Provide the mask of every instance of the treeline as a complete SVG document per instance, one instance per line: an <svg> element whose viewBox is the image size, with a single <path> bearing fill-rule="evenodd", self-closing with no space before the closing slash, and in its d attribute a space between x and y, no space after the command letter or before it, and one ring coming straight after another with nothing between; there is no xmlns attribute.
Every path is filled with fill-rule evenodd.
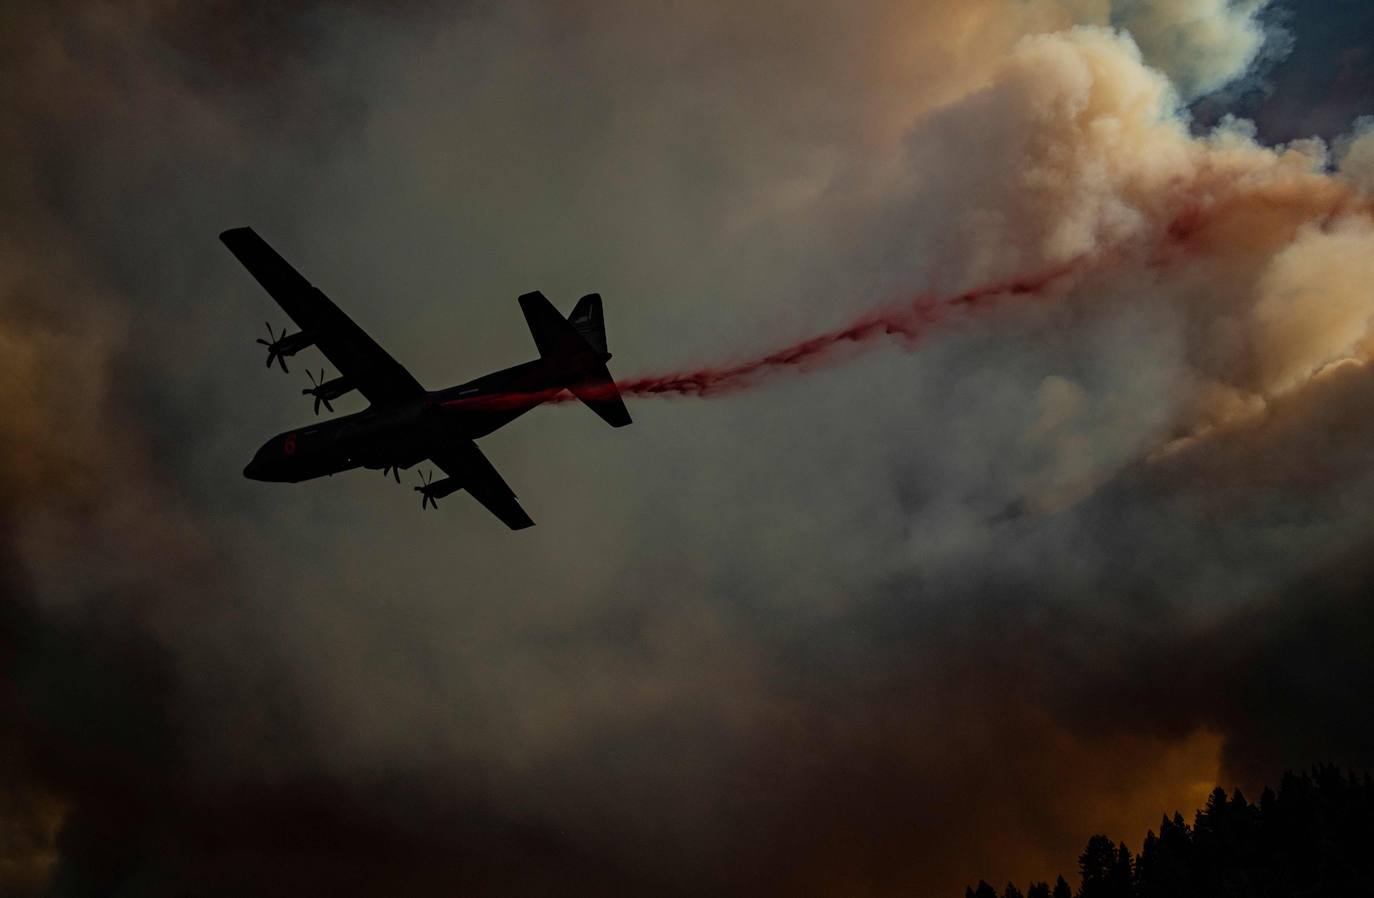
<svg viewBox="0 0 1374 898"><path fill-rule="evenodd" d="M1285 774L1277 792L1267 788L1254 805L1237 789L1230 797L1218 787L1189 826L1180 813L1163 819L1158 834L1150 830L1137 857L1125 845L1102 835L1093 835L1079 859L1079 887L1075 892L1061 875L1053 886L1045 882L1032 883L1024 893L1010 882L1001 893L985 882L966 890L965 898L1327 898L1374 895L1374 782L1367 776L1346 775L1335 767L1321 766L1304 775Z"/></svg>

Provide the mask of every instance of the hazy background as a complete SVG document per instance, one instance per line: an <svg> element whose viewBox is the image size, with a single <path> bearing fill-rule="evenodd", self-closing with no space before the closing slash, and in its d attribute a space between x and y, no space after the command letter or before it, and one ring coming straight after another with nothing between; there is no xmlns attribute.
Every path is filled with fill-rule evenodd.
<svg viewBox="0 0 1374 898"><path fill-rule="evenodd" d="M1053 877L1095 830L1134 841L1165 812L1195 807L1215 783L1251 789L1316 760L1373 765L1370 502L1374 143L1359 120L1374 63L1370 17L1360 2L1005 0L851 3L185 4L13 4L0 14L0 263L1 887L17 894L660 894L957 895L967 881ZM635 401L633 428L613 431L575 405L537 410L482 444L540 526L514 535L461 495L422 515L413 491L367 471L294 487L248 483L239 472L263 438L310 418L302 353L289 376L264 369L257 335L286 319L215 238L245 223L255 228L433 389L533 357L514 296L538 288L565 310L586 291L604 294L613 371L624 377L745 359L890 304L1071 262L1068 282L951 322L913 350L895 342L722 399Z"/></svg>

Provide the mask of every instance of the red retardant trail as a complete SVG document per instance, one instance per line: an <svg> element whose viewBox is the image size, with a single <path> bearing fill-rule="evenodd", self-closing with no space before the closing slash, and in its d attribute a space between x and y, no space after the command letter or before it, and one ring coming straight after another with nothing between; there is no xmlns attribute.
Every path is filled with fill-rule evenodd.
<svg viewBox="0 0 1374 898"><path fill-rule="evenodd" d="M845 327L815 336L760 357L730 365L706 368L691 372L628 379L617 383L622 394L640 396L669 395L711 396L746 388L773 374L791 368L802 370L811 365L832 361L836 350L847 345L863 345L880 336L893 336L912 346L926 335L927 331L953 313L994 303L1001 299L1038 293L1072 271L1076 263L1068 263L1057 268L1030 276L978 287L942 301L923 296L907 306L874 313Z"/></svg>
<svg viewBox="0 0 1374 898"><path fill-rule="evenodd" d="M673 396L712 397L756 386L771 376L788 370L801 371L837 360L838 350L845 347L866 347L879 337L891 336L914 346L930 329L955 314L999 305L1009 298L1039 294L1081 266L1086 259L1081 258L1038 273L977 287L944 300L923 296L903 306L872 313L847 326L827 332L746 361L690 371L626 379L615 383L620 393L628 397ZM561 390L530 394L507 394L449 401L444 404L472 408L503 408L543 401L555 403L575 401L573 394ZM583 388L584 398L598 398ZM606 388L607 399L613 394Z"/></svg>

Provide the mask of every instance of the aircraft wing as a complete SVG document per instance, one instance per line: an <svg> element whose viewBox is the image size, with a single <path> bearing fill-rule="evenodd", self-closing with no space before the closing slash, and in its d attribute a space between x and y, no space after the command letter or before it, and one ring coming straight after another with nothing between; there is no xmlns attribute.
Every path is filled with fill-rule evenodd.
<svg viewBox="0 0 1374 898"><path fill-rule="evenodd" d="M421 397L425 391L412 375L386 352L327 297L302 276L249 227L226 230L220 236L221 240L337 369L369 401L383 406Z"/></svg>
<svg viewBox="0 0 1374 898"><path fill-rule="evenodd" d="M472 440L453 441L430 456L432 461L444 471L457 487L465 489L484 506L514 531L533 526L534 522L519 505L514 493Z"/></svg>

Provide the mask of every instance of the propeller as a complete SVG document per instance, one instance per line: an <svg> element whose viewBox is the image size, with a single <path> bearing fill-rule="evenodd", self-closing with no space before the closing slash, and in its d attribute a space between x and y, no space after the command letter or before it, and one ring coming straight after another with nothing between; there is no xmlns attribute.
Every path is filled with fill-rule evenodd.
<svg viewBox="0 0 1374 898"><path fill-rule="evenodd" d="M302 390L303 395L314 395L314 413L318 415L322 403L331 414L334 411L328 399L320 391L325 382L325 371L322 367L318 382L311 371L307 368L307 374L312 384L312 388Z"/></svg>
<svg viewBox="0 0 1374 898"><path fill-rule="evenodd" d="M285 327L280 336L275 335L270 322L265 322L269 336L268 341L258 337L257 342L269 348L266 365L269 369L272 365L273 361L277 361L284 373L289 373L285 359L279 350L280 341L288 334Z"/></svg>
<svg viewBox="0 0 1374 898"><path fill-rule="evenodd" d="M419 477L421 485L413 488L422 494L422 510L431 506L437 510L437 501L430 493L430 488L433 476L433 470L431 469L426 477L417 471L417 477Z"/></svg>
<svg viewBox="0 0 1374 898"><path fill-rule="evenodd" d="M397 484L401 483L400 472L400 467L395 465L383 467L383 471L384 477L393 474Z"/></svg>

